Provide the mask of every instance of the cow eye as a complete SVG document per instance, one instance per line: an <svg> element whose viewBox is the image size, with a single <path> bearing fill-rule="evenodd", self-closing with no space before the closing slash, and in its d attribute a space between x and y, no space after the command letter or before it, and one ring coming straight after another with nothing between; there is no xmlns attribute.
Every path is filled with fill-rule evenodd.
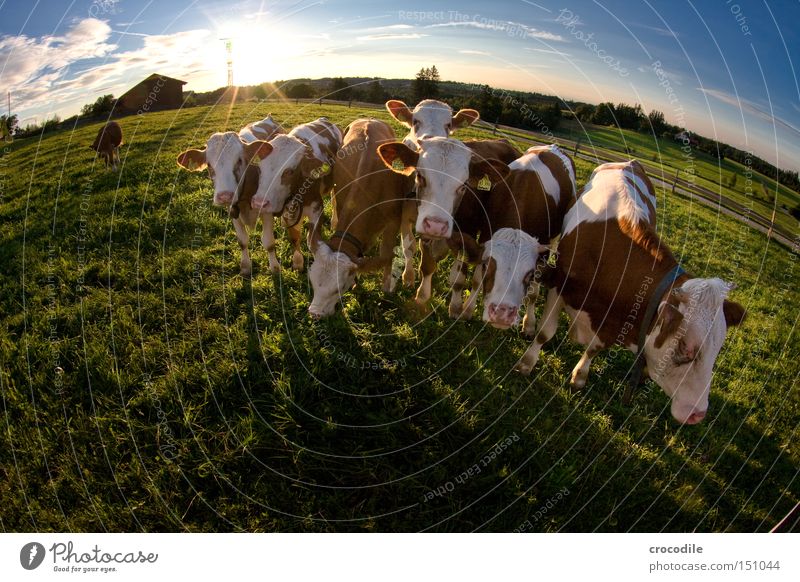
<svg viewBox="0 0 800 582"><path fill-rule="evenodd" d="M445 128L448 133L452 132L452 125L453 124L449 123L445 126Z"/></svg>
<svg viewBox="0 0 800 582"><path fill-rule="evenodd" d="M293 169L286 169L283 174L288 177L288 176L292 176L294 171Z"/></svg>
<svg viewBox="0 0 800 582"><path fill-rule="evenodd" d="M531 283L534 279L535 274L535 270L530 270L525 276L523 280L523 284L527 289Z"/></svg>
<svg viewBox="0 0 800 582"><path fill-rule="evenodd" d="M422 176L418 171L417 173L417 177L416 179L418 187L422 188L426 186L427 182L424 176Z"/></svg>
<svg viewBox="0 0 800 582"><path fill-rule="evenodd" d="M462 195L465 193L466 189L466 185L463 185L458 188L457 193L458 195Z"/></svg>
<svg viewBox="0 0 800 582"><path fill-rule="evenodd" d="M215 172L212 166L210 164L208 167L209 176L212 178L215 176Z"/></svg>
<svg viewBox="0 0 800 582"><path fill-rule="evenodd" d="M415 130L415 131L419 129L420 125L420 121L416 120L414 120L413 123L413 127Z"/></svg>

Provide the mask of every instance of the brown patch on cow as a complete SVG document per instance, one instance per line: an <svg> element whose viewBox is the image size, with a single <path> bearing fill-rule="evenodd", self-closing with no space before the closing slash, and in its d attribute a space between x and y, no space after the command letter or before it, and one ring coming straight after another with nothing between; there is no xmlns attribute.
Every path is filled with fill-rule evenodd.
<svg viewBox="0 0 800 582"><path fill-rule="evenodd" d="M654 344L656 348L661 348L666 341L675 334L676 334L684 319L683 315L679 310L677 306L672 303L667 302L662 309L656 321L655 327L660 326L659 332L655 340Z"/></svg>
<svg viewBox="0 0 800 582"><path fill-rule="evenodd" d="M646 251L654 259L659 262L666 261L675 261L674 257L669 249L660 239L656 233L653 226L647 223L634 223L624 219L618 221L620 231L634 243Z"/></svg>
<svg viewBox="0 0 800 582"><path fill-rule="evenodd" d="M723 306L723 311L725 318L727 327L737 326L742 324L746 317L746 311L744 307L738 303L724 299Z"/></svg>

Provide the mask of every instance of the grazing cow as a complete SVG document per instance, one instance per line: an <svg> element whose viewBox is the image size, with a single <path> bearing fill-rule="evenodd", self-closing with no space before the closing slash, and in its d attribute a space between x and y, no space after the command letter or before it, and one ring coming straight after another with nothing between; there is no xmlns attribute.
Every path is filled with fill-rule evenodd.
<svg viewBox="0 0 800 582"><path fill-rule="evenodd" d="M383 289L388 292L393 290L396 283L392 274L393 251L398 231L410 232L415 208L413 202L405 197L412 184L412 178L393 172L386 168L376 151L378 146L396 139L391 127L382 121L371 119L358 119L348 126L341 149L336 154L337 162L333 169L336 192L334 200L336 207L337 229L326 242L319 241L319 230L313 231L312 248L314 259L309 269L309 278L314 290L314 295L308 311L315 318L333 315L337 303L345 291L354 284L356 273L383 268ZM363 255L372 247L379 235L382 239L378 257L367 258ZM413 268L407 257L406 270Z"/></svg>
<svg viewBox="0 0 800 582"><path fill-rule="evenodd" d="M332 189L333 179L330 171L342 142L342 134L337 126L325 118L320 118L314 121L297 126L286 135L278 135L269 141L257 140L245 146L246 155L259 163L260 174L257 192L250 200L252 208L257 209L263 214L278 214L283 213L294 249L292 264L297 271L303 268L304 260L300 247L302 217L308 217L310 222L309 241L322 215L322 197ZM265 247L269 250L275 246L271 227L264 241Z"/></svg>
<svg viewBox="0 0 800 582"><path fill-rule="evenodd" d="M467 319L472 317L481 283L485 294L483 319L495 327L506 328L516 324L520 305L527 307L522 329L524 334L532 338L536 322L534 306L539 293L539 284L534 277L535 260L547 247L540 243L549 243L559 236L566 213L575 202L575 174L573 161L555 145L530 148L523 156L509 164L509 171L504 180L497 180L492 188L485 206L472 210L473 217L461 216L461 207L455 218L464 234L464 224L484 220L488 222L481 234L482 248L476 248L474 241L467 240L476 235L476 229L467 230L464 242L471 246L467 253L473 261L479 261L473 279L473 291L460 317ZM454 276L454 299L451 303L451 315L457 316L461 303L461 288L466 279L466 264L461 273ZM502 239L495 241L496 234L500 229L517 231L504 233Z"/></svg>
<svg viewBox="0 0 800 582"><path fill-rule="evenodd" d="M509 171L508 164L519 156L519 152L506 140L485 140L463 143L455 139L435 137L419 140L419 152L401 142L390 143L380 146L379 153L385 164L395 172L411 175L416 171L416 185L418 208L415 230L428 242L423 241L421 269L422 280L416 296L417 303L424 304L431 298L432 278L436 265L448 249L446 245L433 239L447 240L453 236L454 218L459 210L462 216L485 216L486 195L497 182L502 180ZM482 219L477 225L465 220L465 227L468 231L488 231ZM462 271L461 262L457 260L451 274Z"/></svg>
<svg viewBox="0 0 800 582"><path fill-rule="evenodd" d="M638 161L605 164L596 168L580 196L565 217L557 262L553 272L541 323L535 340L517 365L518 371L528 374L537 362L541 348L556 332L560 310L565 310L571 318L570 336L587 349L572 373L572 385L577 388L585 386L592 358L602 349L616 344L638 353L641 347L648 374L671 399L671 414L680 423L696 424L706 416L712 369L725 337L727 327L739 325L745 316L743 306L725 299L733 286L717 278L694 278L682 271L669 249L656 235L656 199L652 185Z"/></svg>
<svg viewBox="0 0 800 582"><path fill-rule="evenodd" d="M450 106L443 102L431 99L427 99L420 102L412 112L404 102L396 100L390 100L386 102L386 107L389 112L396 120L409 129L409 132L403 141L408 147L416 148L419 140L431 137L447 137L456 130L471 125L480 118L479 113L473 109L461 109L454 115Z"/></svg>
<svg viewBox="0 0 800 582"><path fill-rule="evenodd" d="M95 151L103 158L107 170L110 165L115 172L119 158L119 148L123 140L122 130L118 123L113 121L109 121L104 126L100 128L90 148Z"/></svg>
<svg viewBox="0 0 800 582"><path fill-rule="evenodd" d="M250 200L258 184L258 167L249 167L250 158L246 157L244 148L246 144L255 141L257 136L270 137L285 132L270 115L263 120L249 124L236 133L231 131L214 133L209 137L205 150L190 149L180 154L177 159L178 165L191 171L201 171L207 167L214 186L213 205L228 207L238 241L242 250L240 269L241 275L250 276L252 264L249 255L249 231L255 227L259 213L251 211ZM262 217L262 242L272 239L273 220L271 215ZM275 273L280 267L274 248L268 248L270 268Z"/></svg>

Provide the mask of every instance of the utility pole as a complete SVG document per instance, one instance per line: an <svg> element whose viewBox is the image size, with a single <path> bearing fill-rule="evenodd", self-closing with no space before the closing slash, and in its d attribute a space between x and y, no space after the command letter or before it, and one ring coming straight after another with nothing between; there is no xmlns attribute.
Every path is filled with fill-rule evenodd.
<svg viewBox="0 0 800 582"><path fill-rule="evenodd" d="M227 58L227 87L233 87L233 68L232 45L232 38L221 38L220 40L224 41L226 50Z"/></svg>
<svg viewBox="0 0 800 582"><path fill-rule="evenodd" d="M8 118L12 117L11 116L11 106L10 89L7 93L8 113Z"/></svg>

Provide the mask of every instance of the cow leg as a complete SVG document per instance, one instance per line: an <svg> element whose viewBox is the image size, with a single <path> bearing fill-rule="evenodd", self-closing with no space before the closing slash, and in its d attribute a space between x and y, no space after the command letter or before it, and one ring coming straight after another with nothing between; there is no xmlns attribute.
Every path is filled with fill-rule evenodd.
<svg viewBox="0 0 800 582"><path fill-rule="evenodd" d="M298 224L287 229L287 233L294 250L292 257L292 268L300 273L303 270L304 262L304 257L301 250L302 226L303 221L301 220Z"/></svg>
<svg viewBox="0 0 800 582"><path fill-rule="evenodd" d="M420 266L421 282L415 297L416 302L421 305L427 304L431 297L432 293L432 277L439 259L445 254L438 241L420 241L421 257L421 262Z"/></svg>
<svg viewBox="0 0 800 582"><path fill-rule="evenodd" d="M396 287L397 281L393 274L393 267L394 249L399 225L395 223L387 226L383 231L380 249L380 256L389 260L388 265L384 267L383 286L383 291L388 293L394 291Z"/></svg>
<svg viewBox="0 0 800 582"><path fill-rule="evenodd" d="M410 221L403 221L401 228L401 236L404 260L404 269L402 274L403 286L412 287L415 281L414 262L413 264L415 245L416 240L412 231L413 226Z"/></svg>
<svg viewBox="0 0 800 582"><path fill-rule="evenodd" d="M572 372L570 385L575 389L582 389L586 383L592 360L603 347L601 343L595 337L585 351L580 360Z"/></svg>
<svg viewBox="0 0 800 582"><path fill-rule="evenodd" d="M534 341L514 368L525 375L529 374L538 361L539 356L542 346L551 339L557 329L559 316L563 306L563 299L555 288L551 288L548 293L543 313L543 319L539 328L538 332Z"/></svg>
<svg viewBox="0 0 800 582"><path fill-rule="evenodd" d="M468 265L459 253L454 261L450 275L450 284L452 289L449 307L449 314L451 318L459 318L462 316L463 304L463 292L467 279L468 269Z"/></svg>
<svg viewBox="0 0 800 582"><path fill-rule="evenodd" d="M525 307L525 315L522 322L523 336L527 339L534 339L536 321L535 306L539 296L541 287L540 283L532 281L527 290L523 303Z"/></svg>
<svg viewBox="0 0 800 582"><path fill-rule="evenodd" d="M271 272L275 274L279 273L281 269L277 256L275 248L274 227L274 215L269 213L265 213L261 215L262 221L262 244L268 254L269 264Z"/></svg>
<svg viewBox="0 0 800 582"><path fill-rule="evenodd" d="M234 219L233 222L235 232L241 250L240 269L240 274L244 277L250 277L252 270L252 263L249 254L248 245L249 247L249 234L244 224L238 219Z"/></svg>
<svg viewBox="0 0 800 582"><path fill-rule="evenodd" d="M322 228L322 219L323 213L321 200L318 202L314 202L304 207L304 216L307 216L309 220L309 230L306 239L306 243L309 249L311 248L311 243L315 230Z"/></svg>
<svg viewBox="0 0 800 582"><path fill-rule="evenodd" d="M461 319L467 320L472 319L475 311L480 288L482 284L483 272L483 265L478 263L473 274L472 288L461 315Z"/></svg>

